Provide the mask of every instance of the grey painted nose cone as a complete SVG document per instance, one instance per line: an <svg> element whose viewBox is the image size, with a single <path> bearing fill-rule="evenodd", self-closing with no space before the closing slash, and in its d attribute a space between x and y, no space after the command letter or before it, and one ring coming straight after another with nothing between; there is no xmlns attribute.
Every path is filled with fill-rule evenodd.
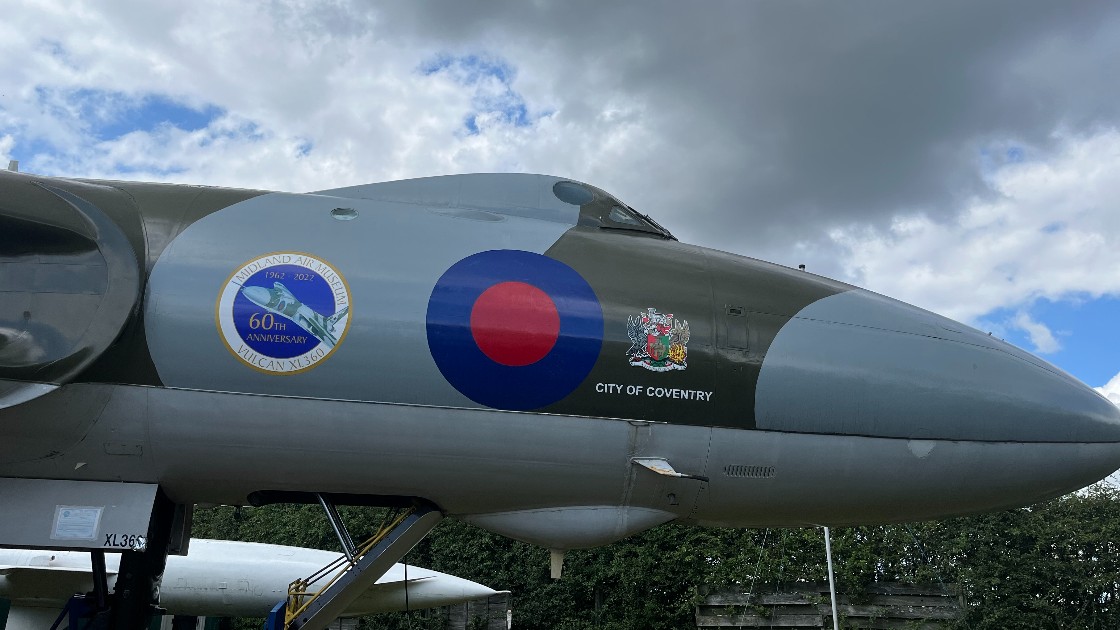
<svg viewBox="0 0 1120 630"><path fill-rule="evenodd" d="M806 307L781 330L767 353L758 381L756 415L760 429L918 439L968 440L998 442L1120 443L1120 410L1087 386L1042 360L986 334L909 305L865 291L850 291L825 298Z"/></svg>

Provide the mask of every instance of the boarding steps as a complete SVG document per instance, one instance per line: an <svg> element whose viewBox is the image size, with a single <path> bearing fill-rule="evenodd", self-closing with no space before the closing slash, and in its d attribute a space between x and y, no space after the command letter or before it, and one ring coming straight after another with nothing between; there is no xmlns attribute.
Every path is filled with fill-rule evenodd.
<svg viewBox="0 0 1120 630"><path fill-rule="evenodd" d="M368 589L437 525L443 516L435 505L423 499L412 499L406 507L394 509L376 533L360 545L355 545L334 505L322 495L317 496L342 544L345 555L312 575L291 583L287 598L275 606L265 622L265 630L322 630L342 614L355 599ZM317 590L311 589L324 579L326 583Z"/></svg>

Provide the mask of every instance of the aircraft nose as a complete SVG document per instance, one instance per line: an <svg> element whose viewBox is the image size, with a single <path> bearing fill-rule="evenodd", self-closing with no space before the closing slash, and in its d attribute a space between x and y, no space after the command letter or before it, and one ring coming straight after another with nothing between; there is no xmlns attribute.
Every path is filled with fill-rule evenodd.
<svg viewBox="0 0 1120 630"><path fill-rule="evenodd" d="M266 306L270 300L270 295L267 288L256 286L247 286L242 288L242 292L248 300L256 304L262 306Z"/></svg>
<svg viewBox="0 0 1120 630"><path fill-rule="evenodd" d="M912 306L867 291L855 290L827 297L808 306L782 328L767 351L757 385L756 416L757 428L810 433L917 439L1031 443L1112 444L1113 448L1093 449L1101 454L1091 467L1103 476L1120 466L1120 410L1083 383L1034 356L989 335Z"/></svg>

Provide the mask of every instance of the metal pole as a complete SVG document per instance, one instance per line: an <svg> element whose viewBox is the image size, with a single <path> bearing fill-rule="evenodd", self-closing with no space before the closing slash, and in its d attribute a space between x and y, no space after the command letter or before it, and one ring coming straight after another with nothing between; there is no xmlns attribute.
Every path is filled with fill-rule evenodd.
<svg viewBox="0 0 1120 630"><path fill-rule="evenodd" d="M824 531L828 572L831 600L833 624L834 630L839 630L838 617L837 596L836 592L834 574L831 548L830 531L829 527L825 526Z"/></svg>
<svg viewBox="0 0 1120 630"><path fill-rule="evenodd" d="M355 556L356 550L355 545L333 503L329 501L320 493L314 494L318 499L320 504L325 511L329 522L336 534L343 548L344 553L352 565L355 561Z"/></svg>
<svg viewBox="0 0 1120 630"><path fill-rule="evenodd" d="M96 612L100 613L106 609L108 593L107 580L107 573L105 561L105 553L103 549L95 549L91 551L91 565L94 581L94 591L96 603Z"/></svg>

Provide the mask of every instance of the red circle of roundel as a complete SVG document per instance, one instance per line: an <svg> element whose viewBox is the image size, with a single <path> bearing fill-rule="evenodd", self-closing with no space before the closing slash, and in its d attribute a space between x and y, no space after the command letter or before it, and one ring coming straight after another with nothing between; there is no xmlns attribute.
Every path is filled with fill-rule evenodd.
<svg viewBox="0 0 1120 630"><path fill-rule="evenodd" d="M492 408L522 410L542 408L564 398L583 382L598 360L603 340L603 310L593 290L580 274L562 262L540 254L517 250L490 250L469 256L452 265L438 280L429 299L426 323L429 350L438 368L450 384L472 401Z"/></svg>
<svg viewBox="0 0 1120 630"><path fill-rule="evenodd" d="M537 362L549 353L557 341L560 325L560 318L554 302L545 292L534 286L521 282L502 282L487 289L476 300L471 311L470 326L475 342L486 356L501 364L509 366L524 366Z"/></svg>

